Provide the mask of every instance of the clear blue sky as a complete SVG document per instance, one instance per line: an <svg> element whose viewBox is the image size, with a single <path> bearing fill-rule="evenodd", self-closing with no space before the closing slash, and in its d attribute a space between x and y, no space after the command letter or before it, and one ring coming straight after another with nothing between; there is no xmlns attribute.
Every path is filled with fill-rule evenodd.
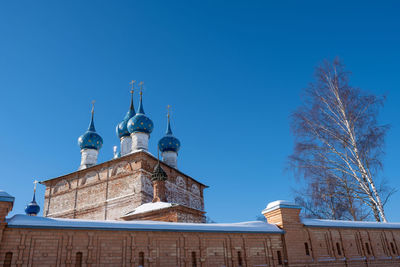
<svg viewBox="0 0 400 267"><path fill-rule="evenodd" d="M124 117L129 105L129 81L133 79L145 81L144 108L156 125L150 140L150 152L156 154L156 143L165 131L166 104L173 105L173 130L182 143L178 164L182 171L210 186L205 193L206 213L216 222L227 222L253 220L269 202L279 199L293 199L291 189L299 186L291 173L285 170L287 156L292 152L293 139L289 126L289 115L300 103L300 91L312 81L315 66L323 60L339 56L352 72L352 84L377 94L387 94L387 103L381 115L381 123L390 123L392 127L387 138L384 176L392 186L400 189L399 158L400 140L400 83L399 79L400 45L400 25L398 1L335 1L3 1L0 5L0 117L1 121L0 142L0 159L1 169L0 188L15 196L16 200L13 213L22 213L25 205L31 198L34 179L44 180L75 171L81 162L77 139L88 127L92 99L97 100L95 125L105 141L98 161L108 161L112 156L112 147L120 143L115 134L115 125ZM399 204L400 191L391 200L386 209L389 220L400 222ZM37 198L43 209L44 187L40 186Z"/></svg>

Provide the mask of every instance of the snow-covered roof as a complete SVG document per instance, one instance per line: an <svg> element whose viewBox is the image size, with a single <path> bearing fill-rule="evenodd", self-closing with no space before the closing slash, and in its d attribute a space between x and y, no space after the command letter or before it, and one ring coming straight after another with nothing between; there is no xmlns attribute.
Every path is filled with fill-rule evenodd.
<svg viewBox="0 0 400 267"><path fill-rule="evenodd" d="M7 219L8 227L13 228L29 228L52 229L69 229L102 230L115 230L138 231L167 231L198 232L220 232L243 233L274 233L281 234L284 232L275 225L260 221L256 221L236 223L219 223L215 224L195 223L179 223L152 221L106 221L88 220L72 219L54 218L31 216L19 214Z"/></svg>
<svg viewBox="0 0 400 267"><path fill-rule="evenodd" d="M290 201L284 200L278 200L276 201L270 202L267 206L262 212L262 214L263 214L270 211L274 210L278 208L289 208L300 209L301 207L294 203Z"/></svg>
<svg viewBox="0 0 400 267"><path fill-rule="evenodd" d="M158 210L169 208L173 206L177 206L178 204L163 202L157 202L153 203L146 203L136 208L132 211L126 214L125 215L125 216L138 214Z"/></svg>
<svg viewBox="0 0 400 267"><path fill-rule="evenodd" d="M301 218L301 222L306 226L313 227L320 227L343 228L363 228L386 229L400 229L400 223L389 223L377 222L359 221L355 221L333 220L313 219L305 218Z"/></svg>
<svg viewBox="0 0 400 267"><path fill-rule="evenodd" d="M14 202L15 198L14 197L10 195L6 192L2 190L0 190L0 201L7 202Z"/></svg>

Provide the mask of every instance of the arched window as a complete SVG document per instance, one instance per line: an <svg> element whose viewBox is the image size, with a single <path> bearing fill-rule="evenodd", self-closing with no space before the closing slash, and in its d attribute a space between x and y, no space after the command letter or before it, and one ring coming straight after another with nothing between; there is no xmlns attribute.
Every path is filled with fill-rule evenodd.
<svg viewBox="0 0 400 267"><path fill-rule="evenodd" d="M75 263L75 267L82 267L82 259L83 255L82 252L77 252L76 255Z"/></svg>
<svg viewBox="0 0 400 267"><path fill-rule="evenodd" d="M13 253L11 252L7 252L5 255L5 257L3 266L6 267L11 267Z"/></svg>
<svg viewBox="0 0 400 267"><path fill-rule="evenodd" d="M237 252L238 260L238 265L241 267L243 263L242 264L242 259L241 252L239 251Z"/></svg>
<svg viewBox="0 0 400 267"><path fill-rule="evenodd" d="M336 243L337 251L338 255L342 255L340 244L338 242Z"/></svg>
<svg viewBox="0 0 400 267"><path fill-rule="evenodd" d="M305 248L305 252L308 257L310 254L309 247L307 242L304 243Z"/></svg>
<svg viewBox="0 0 400 267"><path fill-rule="evenodd" d="M144 252L139 252L139 266L144 267Z"/></svg>
<svg viewBox="0 0 400 267"><path fill-rule="evenodd" d="M277 253L278 265L282 265L283 263L282 258L281 251L277 251Z"/></svg>
<svg viewBox="0 0 400 267"><path fill-rule="evenodd" d="M368 243L365 243L366 251L368 255L372 255L371 254L370 248Z"/></svg>
<svg viewBox="0 0 400 267"><path fill-rule="evenodd" d="M197 267L196 252L192 252L192 267Z"/></svg>
<svg viewBox="0 0 400 267"><path fill-rule="evenodd" d="M393 254L397 254L396 251L394 244L391 242L390 243Z"/></svg>

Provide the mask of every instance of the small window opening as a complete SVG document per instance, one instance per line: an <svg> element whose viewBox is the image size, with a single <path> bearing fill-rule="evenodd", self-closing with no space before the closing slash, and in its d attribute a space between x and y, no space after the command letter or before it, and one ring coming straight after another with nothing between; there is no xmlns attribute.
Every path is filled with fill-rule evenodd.
<svg viewBox="0 0 400 267"><path fill-rule="evenodd" d="M305 252L308 257L310 254L309 247L307 242L304 243L305 248Z"/></svg>
<svg viewBox="0 0 400 267"><path fill-rule="evenodd" d="M196 254L196 252L192 252L192 267L197 267Z"/></svg>
<svg viewBox="0 0 400 267"><path fill-rule="evenodd" d="M336 244L337 252L339 256L342 255L340 244L337 242Z"/></svg>
<svg viewBox="0 0 400 267"><path fill-rule="evenodd" d="M7 252L5 255L5 257L3 266L6 267L11 267L13 253L11 252Z"/></svg>
<svg viewBox="0 0 400 267"><path fill-rule="evenodd" d="M241 267L242 265L242 259L241 252L239 251L237 252L238 258L238 265Z"/></svg>
<svg viewBox="0 0 400 267"><path fill-rule="evenodd" d="M370 248L368 243L365 243L365 245L367 252L368 255L372 255L371 254Z"/></svg>
<svg viewBox="0 0 400 267"><path fill-rule="evenodd" d="M82 252L77 252L76 254L75 267L81 267L82 265L82 259L83 255Z"/></svg>
<svg viewBox="0 0 400 267"><path fill-rule="evenodd" d="M396 250L393 243L392 242L390 243L393 254L396 254Z"/></svg>
<svg viewBox="0 0 400 267"><path fill-rule="evenodd" d="M144 265L144 252L139 252L139 266L143 267Z"/></svg>
<svg viewBox="0 0 400 267"><path fill-rule="evenodd" d="M282 258L281 251L277 251L278 265L282 265L283 261L282 263Z"/></svg>

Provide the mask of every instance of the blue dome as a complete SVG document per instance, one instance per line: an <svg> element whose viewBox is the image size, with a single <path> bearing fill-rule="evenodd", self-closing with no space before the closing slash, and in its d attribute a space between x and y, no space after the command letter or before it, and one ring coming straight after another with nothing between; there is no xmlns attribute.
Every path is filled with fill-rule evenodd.
<svg viewBox="0 0 400 267"><path fill-rule="evenodd" d="M103 139L102 138L96 131L94 125L93 112L92 110L92 115L88 130L82 135L78 138L78 145L79 145L81 149L94 149L98 150L102 147L103 143Z"/></svg>
<svg viewBox="0 0 400 267"><path fill-rule="evenodd" d="M129 136L130 134L127 127L129 119L130 120L134 115L135 117L135 112L133 102L133 91L132 93L131 102L129 111L126 114L124 118L116 127L116 132L118 137L121 138L125 136Z"/></svg>
<svg viewBox="0 0 400 267"><path fill-rule="evenodd" d="M40 206L36 203L35 198L35 193L32 200L28 205L27 205L25 209L25 213L28 215L37 215L40 211Z"/></svg>
<svg viewBox="0 0 400 267"><path fill-rule="evenodd" d="M143 114L136 114L134 117L129 120L128 125L128 129L130 133L139 132L150 134L153 130L154 125L153 124L152 120Z"/></svg>
<svg viewBox="0 0 400 267"><path fill-rule="evenodd" d="M142 102L142 96L140 97L139 108L137 114L129 120L127 126L129 133L133 133L138 132L150 134L153 130L154 126L152 120L145 115Z"/></svg>
<svg viewBox="0 0 400 267"><path fill-rule="evenodd" d="M180 148L181 145L179 140L176 137L172 136L164 136L164 137L160 139L159 144L158 142L159 150L162 152L168 152L166 151L178 152Z"/></svg>
<svg viewBox="0 0 400 267"><path fill-rule="evenodd" d="M166 135L162 138L161 138L158 144L159 150L162 152L167 152L169 151L174 152L178 152L180 148L181 145L179 139L173 136L170 124L169 114L168 116L167 128Z"/></svg>

